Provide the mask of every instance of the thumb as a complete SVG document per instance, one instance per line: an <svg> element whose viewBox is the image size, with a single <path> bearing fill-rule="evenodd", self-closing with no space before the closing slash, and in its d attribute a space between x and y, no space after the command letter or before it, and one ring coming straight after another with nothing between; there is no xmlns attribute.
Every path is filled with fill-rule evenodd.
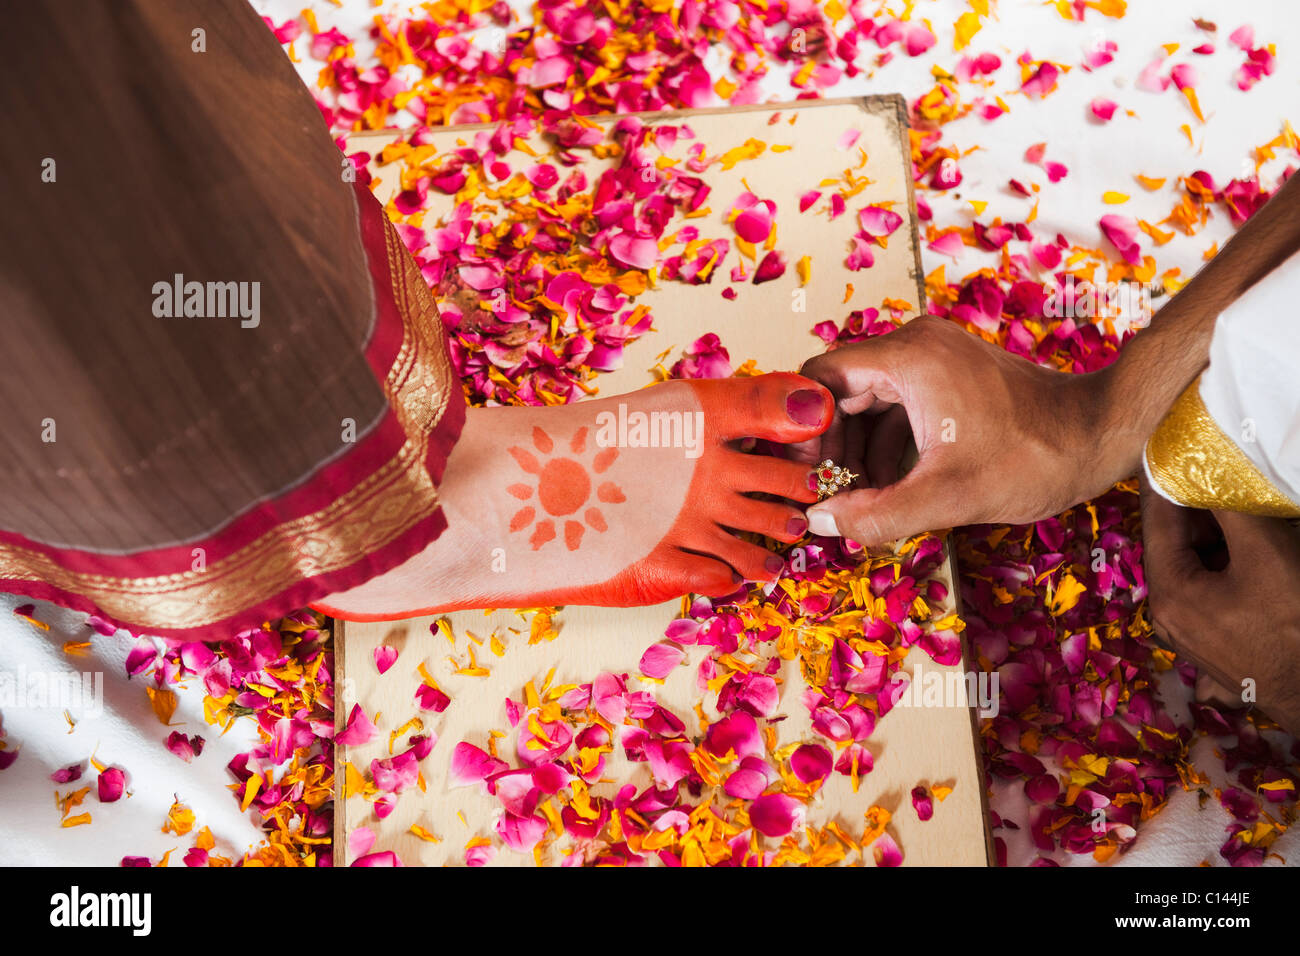
<svg viewBox="0 0 1300 956"><path fill-rule="evenodd" d="M810 508L807 512L810 532L818 535L847 537L869 547L923 532L948 528L961 523L955 504L941 490L936 471L921 463L899 481L883 488L856 490L836 495Z"/></svg>
<svg viewBox="0 0 1300 956"><path fill-rule="evenodd" d="M1184 584L1207 574L1193 547L1193 527L1190 519L1194 510L1173 503L1152 488L1144 475L1140 475L1140 502L1143 533L1144 562L1148 579L1155 579L1155 585L1173 586L1176 582Z"/></svg>

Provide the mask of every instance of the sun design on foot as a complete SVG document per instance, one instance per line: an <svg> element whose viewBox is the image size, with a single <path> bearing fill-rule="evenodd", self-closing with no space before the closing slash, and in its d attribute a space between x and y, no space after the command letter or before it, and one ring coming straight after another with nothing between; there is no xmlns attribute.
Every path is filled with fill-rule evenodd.
<svg viewBox="0 0 1300 956"><path fill-rule="evenodd" d="M507 488L508 493L527 504L512 517L509 526L511 533L533 528L528 542L535 552L557 536L557 519L562 519L565 544L570 551L578 551L587 527L603 534L608 527L604 514L594 505L585 508L580 518L568 518L586 507L593 493L592 473L599 475L606 471L619 455L616 448L605 448L595 454L589 466L574 457L552 455L556 443L540 426L532 431L532 445L545 461L528 449L514 446L507 449L523 471L537 478L536 487L528 483L515 483ZM607 504L623 503L626 499L619 486L607 480L596 487L594 493L597 500ZM583 456L587 450L587 428L583 427L574 434L567 445L574 456ZM549 517L538 518L537 506Z"/></svg>

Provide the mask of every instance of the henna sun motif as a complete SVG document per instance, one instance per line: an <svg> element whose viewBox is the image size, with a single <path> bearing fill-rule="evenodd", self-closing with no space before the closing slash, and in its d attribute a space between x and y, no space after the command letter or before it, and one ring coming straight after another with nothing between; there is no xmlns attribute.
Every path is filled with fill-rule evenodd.
<svg viewBox="0 0 1300 956"><path fill-rule="evenodd" d="M532 431L532 443L536 451L547 458L543 462L530 450L515 446L508 449L523 471L537 478L536 487L527 483L511 484L506 491L520 501L531 502L536 497L536 503L545 514L557 519L577 514L592 497L593 473L598 475L606 471L618 456L617 448L605 448L596 453L589 466L571 457L552 456L555 444L551 437L538 426ZM608 526L604 515L597 506L586 507L581 519L563 520L564 541L569 551L578 551L587 527L603 534ZM533 527L529 542L535 552L557 536L556 522L543 516ZM626 497L616 483L605 481L595 488L595 499L607 504L623 503ZM521 508L511 519L509 526L511 532L526 530L537 518L537 508L531 503ZM575 456L583 456L587 449L587 427L582 427L575 432L567 445Z"/></svg>

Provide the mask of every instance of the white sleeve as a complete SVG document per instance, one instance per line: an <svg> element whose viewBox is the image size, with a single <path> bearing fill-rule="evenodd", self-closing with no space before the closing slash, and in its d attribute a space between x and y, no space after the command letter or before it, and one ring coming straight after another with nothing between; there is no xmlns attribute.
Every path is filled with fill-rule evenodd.
<svg viewBox="0 0 1300 956"><path fill-rule="evenodd" d="M1300 252L1296 253L1246 292L1219 316L1212 336L1209 366L1200 379L1200 396L1206 408L1225 435L1230 438L1273 485L1293 501L1300 501Z"/></svg>

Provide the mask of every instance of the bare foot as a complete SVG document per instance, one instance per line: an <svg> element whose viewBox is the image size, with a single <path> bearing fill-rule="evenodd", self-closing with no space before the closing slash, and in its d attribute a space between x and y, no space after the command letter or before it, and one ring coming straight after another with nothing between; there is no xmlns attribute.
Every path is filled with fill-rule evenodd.
<svg viewBox="0 0 1300 956"><path fill-rule="evenodd" d="M777 373L756 378L671 382L627 395L562 407L470 409L463 435L450 456L440 496L450 526L433 544L398 568L315 605L321 610L346 620L383 620L466 607L583 604L629 606L657 603L690 592L718 595L732 591L741 579L770 580L781 570L782 558L732 532L756 532L789 544L808 528L801 505L816 501L815 482L807 465L736 450L735 441L752 436L787 443L813 438L831 421L832 398L825 389L792 373ZM756 492L789 501L759 500Z"/></svg>

